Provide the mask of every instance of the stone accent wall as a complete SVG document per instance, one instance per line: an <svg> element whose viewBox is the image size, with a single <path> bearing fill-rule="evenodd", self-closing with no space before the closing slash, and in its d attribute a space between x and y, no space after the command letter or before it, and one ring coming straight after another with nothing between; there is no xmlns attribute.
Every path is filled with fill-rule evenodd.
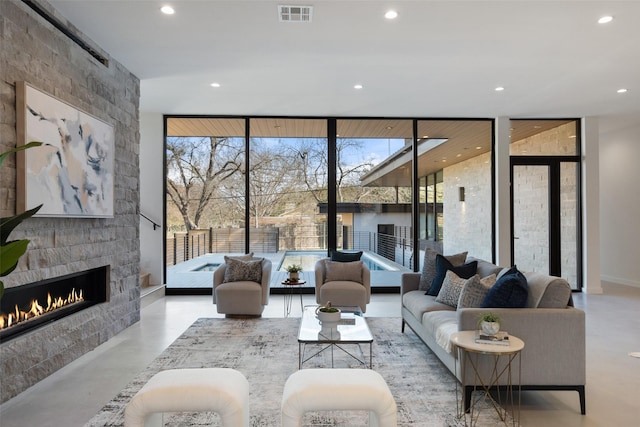
<svg viewBox="0 0 640 427"><path fill-rule="evenodd" d="M0 1L0 152L16 146L16 81L24 81L114 126L116 151L115 166L115 217L110 219L34 218L26 221L15 230L11 238L31 238L28 252L21 260L17 269L3 280L8 288L105 265L110 265L109 300L0 345L1 401L7 400L109 339L140 318L139 261L139 112L139 79L110 57L108 66L103 65L21 2L16 0ZM6 160L0 171L0 216L14 215L16 207L16 161L14 156Z"/></svg>
<svg viewBox="0 0 640 427"><path fill-rule="evenodd" d="M443 245L445 254L450 254L468 251L468 255L489 261L492 259L491 250L492 223L491 218L491 153L486 153L447 168L443 169L444 179L444 234ZM460 187L465 187L465 201L460 203L458 189Z"/></svg>

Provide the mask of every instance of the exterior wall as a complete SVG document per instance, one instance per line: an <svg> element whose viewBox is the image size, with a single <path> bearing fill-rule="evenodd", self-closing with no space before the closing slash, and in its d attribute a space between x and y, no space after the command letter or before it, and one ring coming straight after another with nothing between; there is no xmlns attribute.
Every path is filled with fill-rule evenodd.
<svg viewBox="0 0 640 427"><path fill-rule="evenodd" d="M469 256L491 261L491 241L492 226L491 217L491 153L486 153L444 169L444 237L443 242L445 255L467 251ZM458 187L465 187L465 202L459 202Z"/></svg>
<svg viewBox="0 0 640 427"><path fill-rule="evenodd" d="M16 239L31 238L28 252L21 259L17 269L3 280L8 288L105 265L110 265L109 300L0 345L1 401L7 400L99 345L138 320L140 316L139 261L139 221L138 208L139 178L138 159L139 141L138 126L139 80L114 60L106 67L45 21L21 1L0 1L0 113L0 152L16 146L16 81L26 81L36 87L115 126L115 216L109 219L63 218L34 218L24 222L10 236ZM14 215L16 200L16 163L13 155L2 166L0 179L0 216Z"/></svg>

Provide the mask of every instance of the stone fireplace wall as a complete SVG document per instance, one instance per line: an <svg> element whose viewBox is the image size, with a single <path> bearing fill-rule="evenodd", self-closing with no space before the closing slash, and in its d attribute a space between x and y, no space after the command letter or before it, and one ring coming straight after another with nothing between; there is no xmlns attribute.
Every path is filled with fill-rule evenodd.
<svg viewBox="0 0 640 427"><path fill-rule="evenodd" d="M105 66L19 0L2 0L0 6L0 151L3 152L16 146L16 81L24 81L114 126L116 151L115 162L115 217L107 219L49 218L33 218L20 225L11 235L12 239L27 238L31 240L27 254L22 258L16 271L3 278L6 287L13 287L106 265L110 266L109 300L0 345L1 401L7 400L109 339L138 320L140 316L139 256L139 79L97 46L92 46L110 61ZM0 167L0 217L14 215L16 207L16 161L13 155ZM46 3L38 2L64 23L69 24ZM69 25L72 32L93 45L91 40Z"/></svg>

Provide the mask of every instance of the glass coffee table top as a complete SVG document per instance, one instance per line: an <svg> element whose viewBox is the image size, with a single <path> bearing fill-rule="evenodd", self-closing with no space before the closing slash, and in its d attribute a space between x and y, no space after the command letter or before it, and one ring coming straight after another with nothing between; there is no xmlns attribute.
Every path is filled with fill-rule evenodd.
<svg viewBox="0 0 640 427"><path fill-rule="evenodd" d="M366 321L358 307L340 307L341 311L341 320L337 323L328 323L322 324L318 319L315 313L317 306L305 306L299 330L298 339L299 343L369 343L373 341L373 337L370 331Z"/></svg>

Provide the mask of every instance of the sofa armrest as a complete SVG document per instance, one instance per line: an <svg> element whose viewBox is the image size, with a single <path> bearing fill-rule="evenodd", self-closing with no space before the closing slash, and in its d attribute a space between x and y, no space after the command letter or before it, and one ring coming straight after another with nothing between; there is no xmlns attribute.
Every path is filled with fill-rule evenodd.
<svg viewBox="0 0 640 427"><path fill-rule="evenodd" d="M402 295L410 291L414 291L419 289L420 273L410 272L412 273L401 273L401 295Z"/></svg>
<svg viewBox="0 0 640 427"><path fill-rule="evenodd" d="M478 330L478 319L481 313L491 311L500 317L501 329L523 340L525 344L522 354L522 384L545 385L584 385L586 380L586 335L584 311L571 307L557 309L529 308L465 308L457 311L458 330Z"/></svg>

